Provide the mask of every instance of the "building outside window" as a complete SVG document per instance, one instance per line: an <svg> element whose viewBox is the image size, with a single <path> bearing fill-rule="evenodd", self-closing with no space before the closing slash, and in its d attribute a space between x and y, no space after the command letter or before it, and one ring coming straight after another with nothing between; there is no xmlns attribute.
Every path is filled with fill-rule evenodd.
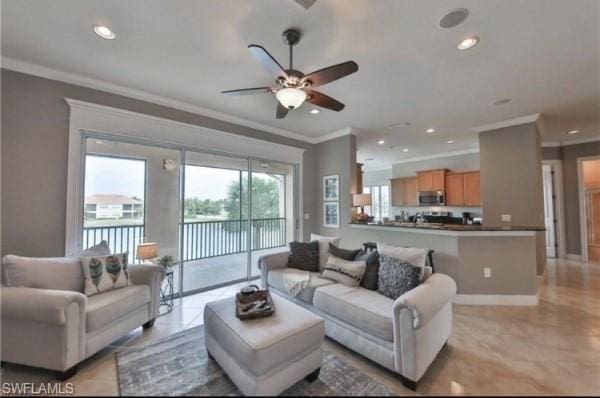
<svg viewBox="0 0 600 398"><path fill-rule="evenodd" d="M363 186L363 193L370 193L372 197L372 206L365 206L365 211L369 216L373 216L375 221L382 221L384 217L390 217L390 189L388 185L379 185L375 186Z"/></svg>

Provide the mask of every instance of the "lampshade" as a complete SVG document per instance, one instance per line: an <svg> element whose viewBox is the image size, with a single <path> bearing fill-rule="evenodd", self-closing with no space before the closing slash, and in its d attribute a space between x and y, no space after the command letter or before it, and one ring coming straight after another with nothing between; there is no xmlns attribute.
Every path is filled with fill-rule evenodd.
<svg viewBox="0 0 600 398"><path fill-rule="evenodd" d="M142 243L137 246L137 258L141 260L153 259L154 258L158 257L158 247L157 243Z"/></svg>
<svg viewBox="0 0 600 398"><path fill-rule="evenodd" d="M303 103L307 96L307 94L302 90L295 88L285 88L280 90L276 92L276 97L283 106L288 109L294 109L299 107Z"/></svg>
<svg viewBox="0 0 600 398"><path fill-rule="evenodd" d="M353 207L355 207L370 206L372 203L371 194L354 194L353 197Z"/></svg>

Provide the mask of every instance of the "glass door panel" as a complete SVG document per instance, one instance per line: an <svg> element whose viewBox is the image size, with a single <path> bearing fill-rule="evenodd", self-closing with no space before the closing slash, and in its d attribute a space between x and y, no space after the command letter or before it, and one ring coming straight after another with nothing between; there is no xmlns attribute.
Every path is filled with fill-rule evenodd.
<svg viewBox="0 0 600 398"><path fill-rule="evenodd" d="M248 273L248 234L247 207L248 159L189 151L185 151L185 158L183 249L184 270L183 277L183 294L213 286L225 284L233 281L247 279Z"/></svg>
<svg viewBox="0 0 600 398"><path fill-rule="evenodd" d="M288 242L295 240L295 205L294 201L295 167L292 165L269 161L251 160L251 189L250 224L251 250L250 262L251 266L251 277L259 276L258 259L264 254L284 250Z"/></svg>
<svg viewBox="0 0 600 398"><path fill-rule="evenodd" d="M112 252L128 252L130 262L152 261L155 259L140 259L136 257L137 244L144 242L157 242L159 257L170 255L176 264L174 271L178 273L179 250L180 188L180 151L147 145L129 143L89 137L86 140L86 150L84 184L84 206L82 248L87 248L103 240L107 241Z"/></svg>

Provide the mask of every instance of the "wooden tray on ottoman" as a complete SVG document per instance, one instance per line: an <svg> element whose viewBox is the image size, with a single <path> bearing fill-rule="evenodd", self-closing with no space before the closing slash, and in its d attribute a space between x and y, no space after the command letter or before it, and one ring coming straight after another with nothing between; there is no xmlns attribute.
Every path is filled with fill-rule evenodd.
<svg viewBox="0 0 600 398"><path fill-rule="evenodd" d="M260 290L247 294L237 293L235 302L236 304L236 317L242 320L249 319L254 319L258 318L267 317L273 314L275 310L272 298L268 290ZM255 311L248 313L242 311L242 308L249 303L258 300L265 300L270 307L266 309L259 311Z"/></svg>

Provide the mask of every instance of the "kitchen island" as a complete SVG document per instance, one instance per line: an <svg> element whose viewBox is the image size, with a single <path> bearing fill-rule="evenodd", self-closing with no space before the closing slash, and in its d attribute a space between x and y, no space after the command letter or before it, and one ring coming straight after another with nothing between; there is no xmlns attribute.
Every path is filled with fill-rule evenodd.
<svg viewBox="0 0 600 398"><path fill-rule="evenodd" d="M439 225L388 225L351 223L350 227L365 241L380 242L393 245L429 248L435 251L433 257L436 271L447 274L454 278L458 286L457 303L478 304L537 305L537 275L536 268L538 252L536 242L536 235L544 228L530 227L503 227L491 228L474 225L447 224ZM364 242L350 242L355 246Z"/></svg>

